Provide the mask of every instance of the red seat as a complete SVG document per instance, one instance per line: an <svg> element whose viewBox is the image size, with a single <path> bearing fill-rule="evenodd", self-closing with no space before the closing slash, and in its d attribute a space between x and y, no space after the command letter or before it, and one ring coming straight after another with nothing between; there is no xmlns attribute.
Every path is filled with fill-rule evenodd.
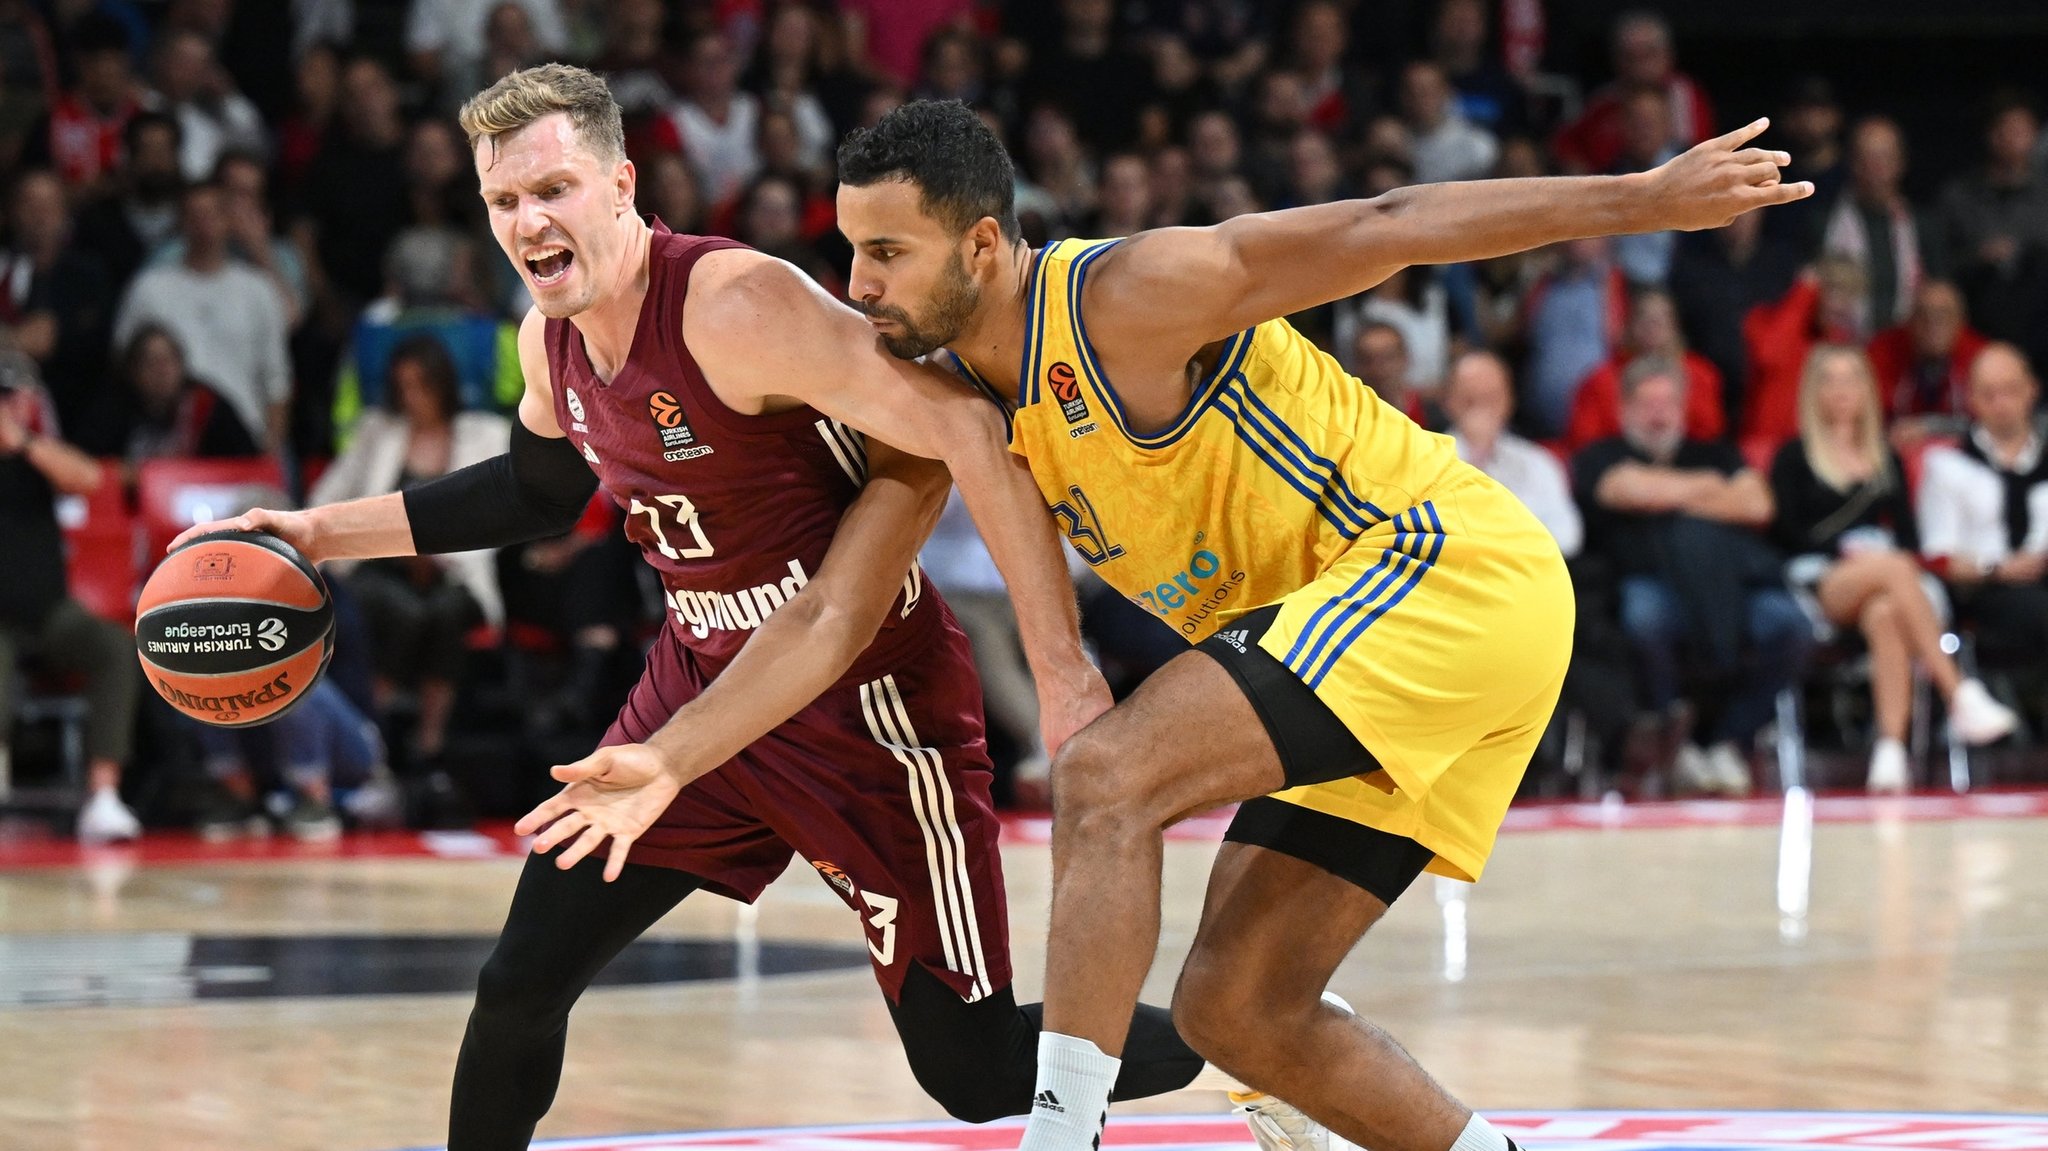
<svg viewBox="0 0 2048 1151"><path fill-rule="evenodd" d="M267 456L236 459L157 459L142 464L137 477L137 501L144 534L146 563L151 570L171 539L196 523L232 517L256 507L284 508L292 506L279 462Z"/></svg>
<svg viewBox="0 0 2048 1151"><path fill-rule="evenodd" d="M1770 475L1775 456L1785 440L1777 436L1760 434L1742 437L1738 445L1747 466L1766 477Z"/></svg>
<svg viewBox="0 0 2048 1151"><path fill-rule="evenodd" d="M135 595L139 581L137 558L138 519L130 509L121 478L122 460L102 460L102 482L91 494L67 498L59 504L59 517L66 544L67 577L70 594L96 616L127 626L133 623Z"/></svg>
<svg viewBox="0 0 2048 1151"><path fill-rule="evenodd" d="M1927 437L1900 451L1900 455L1909 494L1917 495L1924 470L1926 455L1937 448L1956 448L1960 442L1956 437L1943 435Z"/></svg>
<svg viewBox="0 0 2048 1151"><path fill-rule="evenodd" d="M299 465L301 490L310 492L333 463L333 457L318 456L302 459Z"/></svg>

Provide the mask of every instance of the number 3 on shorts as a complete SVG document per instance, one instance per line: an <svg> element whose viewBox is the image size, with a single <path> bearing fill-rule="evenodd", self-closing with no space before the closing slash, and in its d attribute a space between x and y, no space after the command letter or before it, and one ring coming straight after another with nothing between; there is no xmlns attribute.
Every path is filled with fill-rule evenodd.
<svg viewBox="0 0 2048 1151"><path fill-rule="evenodd" d="M871 939L869 944L871 952L882 967L892 966L896 931L895 923L900 901L896 898L863 891L862 898L874 912L868 922L880 934L881 942L879 946Z"/></svg>
<svg viewBox="0 0 2048 1151"><path fill-rule="evenodd" d="M671 545L660 521L658 507L645 504L635 497L631 502L630 513L635 515L645 513L662 555L671 560L705 558L714 554L714 548L708 541L693 503L685 496L678 493L654 496L656 503L673 509L677 523L691 534L695 544L678 549Z"/></svg>

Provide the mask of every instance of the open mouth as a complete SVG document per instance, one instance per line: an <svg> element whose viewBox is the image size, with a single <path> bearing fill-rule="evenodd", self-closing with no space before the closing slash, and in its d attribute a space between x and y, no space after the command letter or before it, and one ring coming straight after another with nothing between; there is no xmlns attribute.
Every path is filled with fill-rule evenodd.
<svg viewBox="0 0 2048 1151"><path fill-rule="evenodd" d="M525 258L525 263L537 286L546 286L558 282L565 277L574 259L573 253L563 248L543 248L529 253Z"/></svg>

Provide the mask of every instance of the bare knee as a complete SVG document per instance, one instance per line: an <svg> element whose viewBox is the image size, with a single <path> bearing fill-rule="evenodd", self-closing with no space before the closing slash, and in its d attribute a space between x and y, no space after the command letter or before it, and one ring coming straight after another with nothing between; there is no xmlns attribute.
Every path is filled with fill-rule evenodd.
<svg viewBox="0 0 2048 1151"><path fill-rule="evenodd" d="M1891 593L1887 591L1874 595L1864 603L1860 617L1860 626L1867 637L1887 637L1897 630L1900 620L1898 606Z"/></svg>
<svg viewBox="0 0 2048 1151"><path fill-rule="evenodd" d="M1251 993L1255 989L1241 985L1229 973L1228 964L1212 958L1199 949L1190 955L1176 984L1171 1003L1172 1022L1185 1041L1208 1061L1235 1074L1250 1055L1243 1047L1257 1029L1240 1026L1243 1013L1239 993Z"/></svg>
<svg viewBox="0 0 2048 1151"><path fill-rule="evenodd" d="M1299 1035L1303 1023L1319 1008L1320 982L1305 972L1292 976L1265 970L1263 965L1221 955L1197 942L1178 979L1171 1004L1174 1025L1185 1041L1207 1060L1242 1079L1266 1081L1271 1068L1289 1057L1283 1045L1274 1042L1276 1037Z"/></svg>
<svg viewBox="0 0 2048 1151"><path fill-rule="evenodd" d="M1163 827L1170 813L1161 811L1163 797L1152 757L1141 748L1114 746L1115 741L1092 728L1083 730L1065 743L1054 758L1050 771L1055 830L1071 832L1087 827L1098 831L1125 825Z"/></svg>

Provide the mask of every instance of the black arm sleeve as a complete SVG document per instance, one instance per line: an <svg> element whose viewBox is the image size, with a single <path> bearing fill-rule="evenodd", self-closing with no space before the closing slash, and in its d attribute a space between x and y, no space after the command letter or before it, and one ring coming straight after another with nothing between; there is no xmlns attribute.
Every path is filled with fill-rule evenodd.
<svg viewBox="0 0 2048 1151"><path fill-rule="evenodd" d="M547 438L534 433L514 417L509 452L405 489L403 497L417 555L438 554L499 547L561 534L575 525L597 486L597 479L568 438Z"/></svg>

